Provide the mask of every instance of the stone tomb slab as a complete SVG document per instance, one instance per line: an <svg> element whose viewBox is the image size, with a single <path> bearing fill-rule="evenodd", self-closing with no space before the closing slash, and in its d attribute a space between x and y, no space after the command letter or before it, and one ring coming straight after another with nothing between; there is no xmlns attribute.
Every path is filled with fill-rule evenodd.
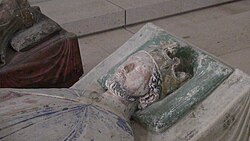
<svg viewBox="0 0 250 141"><path fill-rule="evenodd" d="M231 136L231 132L248 132L248 125L243 122L249 123L249 117L243 115L249 115L249 110L245 111L242 109L249 109L249 105L250 87L250 80L249 76L237 69L230 75L230 72L221 82L217 84L218 87L209 92L209 96L205 96L203 101L200 103L193 104L187 112L178 120L173 116L171 121L178 121L170 126L166 129L162 130L158 133L151 132L146 128L137 122L133 122L136 140L141 141L151 141L156 140L163 141L167 139L172 141L179 140L208 140L222 138L232 140L238 137L240 139L247 141L248 135L239 133ZM153 25L149 24L145 26L121 47L98 65L84 77L75 84L72 88L84 90L101 90L102 89L97 82L97 80L107 73L112 68L114 64L117 64L123 60L123 58L132 53L145 44L149 40L163 30ZM243 112L236 114L234 109L238 109L236 105L241 103L243 107L238 107L243 110ZM151 115L157 115L158 111L157 110ZM209 55L216 60L220 60L215 57L209 54ZM244 124L243 128L237 126L240 124ZM165 118L164 113L161 117L156 118ZM236 125L233 124L234 121L237 121ZM218 114L213 114L209 116L213 112ZM241 114L244 118L240 118ZM142 122L140 118L138 122ZM231 117L230 111L233 115Z"/></svg>

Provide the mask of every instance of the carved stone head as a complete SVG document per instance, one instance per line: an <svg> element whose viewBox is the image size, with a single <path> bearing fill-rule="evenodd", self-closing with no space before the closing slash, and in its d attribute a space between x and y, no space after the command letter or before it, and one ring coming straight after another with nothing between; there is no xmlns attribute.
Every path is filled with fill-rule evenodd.
<svg viewBox="0 0 250 141"><path fill-rule="evenodd" d="M113 76L107 80L105 84L108 90L120 97L124 100L134 101L139 100L139 104L138 108L142 109L148 106L154 102L164 97L175 90L183 84L187 80L191 77L188 73L184 72L179 72L175 69L180 64L180 60L174 56L175 54L175 49L177 49L177 45L175 43L169 44L163 44L159 47L160 46L155 46L150 47L146 50L140 51L128 57L116 70Z"/></svg>

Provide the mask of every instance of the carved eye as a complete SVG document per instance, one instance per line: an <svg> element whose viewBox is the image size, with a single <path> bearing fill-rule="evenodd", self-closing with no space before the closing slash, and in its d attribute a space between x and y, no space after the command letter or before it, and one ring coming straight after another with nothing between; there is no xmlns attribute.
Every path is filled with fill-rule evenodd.
<svg viewBox="0 0 250 141"><path fill-rule="evenodd" d="M125 72L128 73L132 71L134 69L135 65L136 64L131 63L133 64L129 64L124 67Z"/></svg>

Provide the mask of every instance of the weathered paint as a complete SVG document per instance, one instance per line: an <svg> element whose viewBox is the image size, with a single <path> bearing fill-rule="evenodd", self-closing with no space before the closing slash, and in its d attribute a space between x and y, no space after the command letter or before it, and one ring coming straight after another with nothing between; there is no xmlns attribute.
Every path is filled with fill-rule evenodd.
<svg viewBox="0 0 250 141"><path fill-rule="evenodd" d="M187 113L191 110L193 106L197 104L203 100L219 85L233 72L233 68L232 68L210 55L200 50L194 48L187 43L171 35L164 31L159 31L158 33L133 52L120 62L112 67L109 72L98 80L101 86L105 87L104 85L106 81L112 77L119 66L131 55L139 51L143 50L147 50L152 47L160 46L164 43L176 42L178 46L176 57L181 58L181 65L176 68L176 70L183 71L187 72L193 75L192 79L188 80L184 85L177 90L176 85L170 85L168 89L172 89L175 90L174 92L160 101L153 104L149 107L145 109L137 111L134 115L133 118L144 126L151 131L160 132L165 130L175 123Z"/></svg>
<svg viewBox="0 0 250 141"><path fill-rule="evenodd" d="M89 98L83 98L75 97L72 99L47 95L38 94L29 92L27 93L20 93L13 90L11 91L1 92L0 113L0 141L7 141L14 140L23 141L34 140L59 141L82 140L90 141L91 140L100 141L107 140L114 141L118 140L125 141L129 141L133 140L133 132L129 124L124 118L105 108L85 101ZM75 93L79 93L73 90L68 90L65 94Z"/></svg>
<svg viewBox="0 0 250 141"><path fill-rule="evenodd" d="M180 47L178 52L177 50L177 56L185 60L181 63L184 64L177 69L190 71L193 75L192 79L188 80L184 85L162 100L153 104L149 107L143 110L136 112L133 117L137 121L144 125L148 129L155 132L161 132L165 130L175 123L187 113L197 104L203 100L219 85L233 72L232 68L213 57L202 51L193 48L188 44L180 40L165 32L163 32L150 40L145 44L154 44L162 40L173 40L177 42Z"/></svg>

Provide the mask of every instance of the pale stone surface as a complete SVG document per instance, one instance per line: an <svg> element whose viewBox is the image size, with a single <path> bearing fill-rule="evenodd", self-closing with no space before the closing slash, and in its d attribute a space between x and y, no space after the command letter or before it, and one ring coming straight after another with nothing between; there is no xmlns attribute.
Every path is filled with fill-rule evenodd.
<svg viewBox="0 0 250 141"><path fill-rule="evenodd" d="M125 21L123 17L124 17L125 14L124 11L118 11L120 12L116 12L103 15L99 16L95 16L90 18L83 18L82 20L70 22L71 23L66 23L62 24L62 27L71 32L73 32L79 36L84 35L90 34L94 33L111 29L123 26Z"/></svg>
<svg viewBox="0 0 250 141"><path fill-rule="evenodd" d="M207 8L182 14L169 17L162 19L152 21L152 23L157 24L157 22L160 22L166 25L167 27L170 23L172 25L176 25L178 31L178 28L182 28L183 29L188 28L189 25L193 25L195 26L203 22L208 22L223 18L224 18L245 12L249 11L250 9L250 1L246 0L240 0L242 1L237 1L230 3L225 4ZM139 24L126 27L128 30L134 33L135 33L146 23L141 23L143 24ZM173 33L175 33L174 30Z"/></svg>
<svg viewBox="0 0 250 141"><path fill-rule="evenodd" d="M176 16L177 17L181 17L192 22L195 24L203 22L205 22L218 19L223 18L237 14L239 14L250 10L250 1L242 0L241 1L237 1L230 3L220 5L203 9L180 15Z"/></svg>
<svg viewBox="0 0 250 141"><path fill-rule="evenodd" d="M196 9L210 6L218 4L225 2L235 1L233 0L182 0L182 12L187 11L193 10Z"/></svg>
<svg viewBox="0 0 250 141"><path fill-rule="evenodd" d="M181 11L181 0L153 0L155 1L149 0L125 0L127 1L121 0L109 0L116 4L120 6L126 10L126 23L127 25L140 22L154 19L174 14L182 12Z"/></svg>
<svg viewBox="0 0 250 141"><path fill-rule="evenodd" d="M223 59L223 60L227 62L233 66L237 68L239 68L246 73L250 75L250 44L249 47L241 50L237 51L227 54L226 54L219 57Z"/></svg>
<svg viewBox="0 0 250 141"><path fill-rule="evenodd" d="M103 49L110 54L112 53L128 40L133 34L127 31L128 30L120 29L116 29L118 30L113 30L111 31L98 34L87 36L82 38L78 38L82 41L83 41L89 45L92 46L93 50L95 47L99 47Z"/></svg>
<svg viewBox="0 0 250 141"><path fill-rule="evenodd" d="M50 0L28 0L31 5L38 3L48 1L52 1Z"/></svg>
<svg viewBox="0 0 250 141"><path fill-rule="evenodd" d="M177 35L179 35L182 37L186 36L186 37L190 36L186 40L191 42L203 49L217 56L225 54L234 51L248 47L249 47L250 39L250 23L249 25L250 19L250 12L243 12L245 13L238 14L228 17L217 20L201 23L186 30L179 30Z"/></svg>
<svg viewBox="0 0 250 141"><path fill-rule="evenodd" d="M87 75L85 74L87 73L95 66L110 54L106 52L103 48L97 47L93 47L87 43L86 43L82 40L81 39L77 41L79 41L79 42L81 57L83 63L83 67L84 71L85 71L83 75Z"/></svg>
<svg viewBox="0 0 250 141"><path fill-rule="evenodd" d="M185 39L186 40L215 55L218 56L229 53L236 50L243 49L249 47L250 39L250 12L242 12L244 13L237 14L223 18L195 24L191 21L184 19L177 21L168 24L169 18L155 21L153 23L174 34ZM132 28L131 30L137 30Z"/></svg>
<svg viewBox="0 0 250 141"><path fill-rule="evenodd" d="M58 23L69 32L73 32L79 36L88 34L109 29L123 26L125 22L124 19L125 14L124 10L106 1L102 0L50 0L52 1L47 1L38 3L33 5L40 6L42 12L49 17L54 20Z"/></svg>
<svg viewBox="0 0 250 141"><path fill-rule="evenodd" d="M127 1L121 0L107 0L119 6L126 10L126 23L127 25L145 21L154 19L179 13L197 9L226 2L233 1L233 0L182 0L153 0L155 1L149 0L125 0Z"/></svg>
<svg viewBox="0 0 250 141"><path fill-rule="evenodd" d="M150 20L155 19L188 11L221 3L228 2L234 0L193 0L189 1L185 0L125 0L74 0L70 1L66 0L29 0L32 5L41 6L42 11L51 18L53 19L69 31L73 32L80 36L115 28L136 23L143 22Z"/></svg>
<svg viewBox="0 0 250 141"><path fill-rule="evenodd" d="M81 38L79 38L80 48L82 58L85 65L84 66L85 75L88 72L95 66L110 54L118 48L132 36L133 34L123 29L117 29L119 30L115 30L98 34L85 37Z"/></svg>

